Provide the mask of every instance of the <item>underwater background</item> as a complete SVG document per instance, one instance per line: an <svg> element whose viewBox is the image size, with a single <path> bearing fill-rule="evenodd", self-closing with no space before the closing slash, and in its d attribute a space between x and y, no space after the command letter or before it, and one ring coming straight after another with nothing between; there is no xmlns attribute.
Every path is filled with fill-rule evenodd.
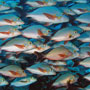
<svg viewBox="0 0 90 90"><path fill-rule="evenodd" d="M0 0L0 90L90 90L90 0Z"/></svg>

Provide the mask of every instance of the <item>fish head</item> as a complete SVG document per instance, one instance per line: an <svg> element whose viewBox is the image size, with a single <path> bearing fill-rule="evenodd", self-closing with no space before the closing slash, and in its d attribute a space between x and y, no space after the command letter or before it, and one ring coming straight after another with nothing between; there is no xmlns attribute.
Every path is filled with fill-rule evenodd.
<svg viewBox="0 0 90 90"><path fill-rule="evenodd" d="M27 43L27 47L30 49L32 49L36 47L36 45L33 45L35 44L31 41L33 40L29 40Z"/></svg>
<svg viewBox="0 0 90 90"><path fill-rule="evenodd" d="M73 31L68 32L68 37L69 39L73 39L79 37L81 35L75 30Z"/></svg>
<svg viewBox="0 0 90 90"><path fill-rule="evenodd" d="M43 32L45 36L51 36L52 32L52 30L48 29L50 30L46 30Z"/></svg>

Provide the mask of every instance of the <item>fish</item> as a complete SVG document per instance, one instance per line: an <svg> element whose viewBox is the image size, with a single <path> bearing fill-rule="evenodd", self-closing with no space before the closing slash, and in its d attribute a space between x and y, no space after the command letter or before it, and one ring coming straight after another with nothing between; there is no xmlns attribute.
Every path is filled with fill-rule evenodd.
<svg viewBox="0 0 90 90"><path fill-rule="evenodd" d="M81 56L77 57L82 59L85 58L90 57L90 52L89 54L90 50L90 47L81 47L79 51L80 55Z"/></svg>
<svg viewBox="0 0 90 90"><path fill-rule="evenodd" d="M86 23L89 24L90 22L90 12L89 12L82 14L76 18L76 21L78 21L82 23Z"/></svg>
<svg viewBox="0 0 90 90"><path fill-rule="evenodd" d="M43 55L43 57L39 59L39 56L37 52L34 53L37 55L37 61L41 61L44 59L52 60L63 60L63 61L67 58L71 56L72 56L72 52L68 50L68 49L63 46L62 46L55 48L48 52L48 53ZM40 55L42 56L41 53ZM42 60L40 60L40 59L41 59ZM42 59L42 58L43 58L43 59Z"/></svg>
<svg viewBox="0 0 90 90"><path fill-rule="evenodd" d="M90 63L90 57L85 58L84 60L79 62L79 65L83 65L85 67L89 68L90 66L89 61Z"/></svg>
<svg viewBox="0 0 90 90"><path fill-rule="evenodd" d="M16 78L17 77L25 77L26 75L26 74L22 68L16 65L9 65L0 69L0 74L4 75L5 76Z"/></svg>
<svg viewBox="0 0 90 90"><path fill-rule="evenodd" d="M9 10L11 8L9 6L0 4L0 12L5 10Z"/></svg>
<svg viewBox="0 0 90 90"><path fill-rule="evenodd" d="M56 73L47 63L43 62L39 62L31 66L26 68L26 70L27 70L32 73L34 74L43 75L56 75Z"/></svg>
<svg viewBox="0 0 90 90"><path fill-rule="evenodd" d="M6 25L4 26L0 26L0 39L6 39L20 35L21 35L21 33L17 28L13 26Z"/></svg>
<svg viewBox="0 0 90 90"><path fill-rule="evenodd" d="M81 36L76 39L82 42L90 42L90 31L88 31L83 33L80 35Z"/></svg>
<svg viewBox="0 0 90 90"><path fill-rule="evenodd" d="M78 76L73 74L74 73L69 72L65 72L67 73L60 75L60 77L54 82L52 86L59 87L63 86L67 86L69 82L71 84L72 84L76 82L77 82L78 78Z"/></svg>
<svg viewBox="0 0 90 90"><path fill-rule="evenodd" d="M9 25L15 26L18 25L23 25L24 23L19 17L13 14L4 14L6 15L1 15L0 18L0 26Z"/></svg>
<svg viewBox="0 0 90 90"><path fill-rule="evenodd" d="M5 42L5 44L1 46L1 50L3 50L11 52L21 52L26 50L31 49L35 47L36 46L32 44L32 42L27 39L23 37L16 37L16 38L9 40L11 41Z"/></svg>
<svg viewBox="0 0 90 90"><path fill-rule="evenodd" d="M52 32L53 31L41 25L33 25L31 26L30 26L22 31L22 35L27 38L30 38L39 39L43 36L51 36Z"/></svg>
<svg viewBox="0 0 90 90"><path fill-rule="evenodd" d="M80 36L79 29L81 33L82 31L80 28L73 26L70 27L67 27L60 30L55 33L51 38L51 40L53 40L57 42L62 41L69 41L74 39Z"/></svg>
<svg viewBox="0 0 90 90"><path fill-rule="evenodd" d="M81 23L81 24L77 26L79 27L85 31L90 31L90 24L85 23Z"/></svg>
<svg viewBox="0 0 90 90"><path fill-rule="evenodd" d="M27 4L33 7L40 7L49 6L56 5L56 0L27 0L25 4Z"/></svg>
<svg viewBox="0 0 90 90"><path fill-rule="evenodd" d="M37 21L38 22L39 22L50 25L53 24L62 23L70 21L69 20L68 16L64 15L63 16L63 12L59 10L59 9L54 6L49 6L45 7L42 7L35 10L34 11L27 14L26 17L30 17Z"/></svg>
<svg viewBox="0 0 90 90"><path fill-rule="evenodd" d="M11 81L11 86L20 87L30 85L36 82L37 81L37 77L36 79L33 75L29 75L29 76L18 78L16 78L12 83Z"/></svg>
<svg viewBox="0 0 90 90"><path fill-rule="evenodd" d="M6 79L2 76L0 76L0 86L5 86L9 84L7 80L4 80Z"/></svg>
<svg viewBox="0 0 90 90"><path fill-rule="evenodd" d="M70 7L70 9L74 12L79 15L87 12L90 12L90 6L86 3L80 3L76 4Z"/></svg>

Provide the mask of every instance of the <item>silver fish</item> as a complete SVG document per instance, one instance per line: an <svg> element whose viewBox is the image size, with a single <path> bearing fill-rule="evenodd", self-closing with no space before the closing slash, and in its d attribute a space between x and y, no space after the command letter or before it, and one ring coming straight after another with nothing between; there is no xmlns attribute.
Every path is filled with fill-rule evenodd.
<svg viewBox="0 0 90 90"><path fill-rule="evenodd" d="M63 41L68 41L76 38L80 36L80 34L79 33L83 31L79 28L74 26L69 26L71 27L67 27L60 30L56 32L54 36L51 37L51 40L58 41L56 42Z"/></svg>
<svg viewBox="0 0 90 90"><path fill-rule="evenodd" d="M80 56L77 58L83 58L81 59L85 58L90 57L90 47L81 47L80 50L79 54L80 52Z"/></svg>
<svg viewBox="0 0 90 90"><path fill-rule="evenodd" d="M27 70L32 73L42 75L56 75L56 74L52 68L46 63L42 62L43 63L38 62L38 63L26 68L26 70Z"/></svg>
<svg viewBox="0 0 90 90"><path fill-rule="evenodd" d="M22 35L25 37L30 38L40 39L42 35L43 36L50 36L52 33L53 32L49 29L41 25L34 25L30 26L22 31Z"/></svg>
<svg viewBox="0 0 90 90"><path fill-rule="evenodd" d="M79 64L85 66L83 67L87 67L90 68L90 62L89 64L90 60L90 57L87 58L82 61L81 60Z"/></svg>
<svg viewBox="0 0 90 90"><path fill-rule="evenodd" d="M5 39L13 37L20 35L21 35L21 32L15 27L7 25L3 26L1 26L0 29L0 37L1 39Z"/></svg>
<svg viewBox="0 0 90 90"><path fill-rule="evenodd" d="M32 43L32 42L27 39L22 37L20 37L12 39L5 44L1 46L1 50L3 50L13 52L21 52L26 50L31 49L35 47Z"/></svg>
<svg viewBox="0 0 90 90"><path fill-rule="evenodd" d="M90 12L90 6L88 4L84 3L78 3L80 4L76 4L70 7L70 9L74 12L79 15L80 14L87 13L85 12Z"/></svg>
<svg viewBox="0 0 90 90"><path fill-rule="evenodd" d="M86 31L88 32L84 32L84 33L79 36L81 37L76 38L82 42L90 42L90 31Z"/></svg>
<svg viewBox="0 0 90 90"><path fill-rule="evenodd" d="M39 22L53 24L58 23L62 23L70 21L69 20L69 18L65 15L62 14L64 13L57 8L53 6L47 6L49 7L45 7L39 8L37 9L32 12L28 13L26 17L31 17L35 20Z"/></svg>
<svg viewBox="0 0 90 90"><path fill-rule="evenodd" d="M81 24L77 26L79 27L85 31L90 31L90 24L84 23Z"/></svg>
<svg viewBox="0 0 90 90"><path fill-rule="evenodd" d="M71 84L76 82L78 78L79 77L70 72L66 72L66 73L61 75L53 84L53 86L59 87L62 86L67 86L68 82L69 83Z"/></svg>
<svg viewBox="0 0 90 90"><path fill-rule="evenodd" d="M1 69L0 70L0 74L4 75L5 76L16 78L17 77L25 77L26 75L26 74L22 68L18 66L14 65L10 65L5 67Z"/></svg>
<svg viewBox="0 0 90 90"><path fill-rule="evenodd" d="M76 21L78 21L82 23L88 23L89 25L90 21L90 12L82 14L80 16L76 18Z"/></svg>
<svg viewBox="0 0 90 90"><path fill-rule="evenodd" d="M30 75L30 76L23 77L21 78L16 78L12 83L11 81L11 86L20 87L30 85L38 80L34 77Z"/></svg>
<svg viewBox="0 0 90 90"><path fill-rule="evenodd" d="M5 15L1 15L0 18L0 26L7 25L13 25L11 26L21 25L25 23L17 16L13 14L7 14Z"/></svg>
<svg viewBox="0 0 90 90"><path fill-rule="evenodd" d="M38 7L49 6L56 5L56 0L27 0L26 3L27 4L33 7Z"/></svg>

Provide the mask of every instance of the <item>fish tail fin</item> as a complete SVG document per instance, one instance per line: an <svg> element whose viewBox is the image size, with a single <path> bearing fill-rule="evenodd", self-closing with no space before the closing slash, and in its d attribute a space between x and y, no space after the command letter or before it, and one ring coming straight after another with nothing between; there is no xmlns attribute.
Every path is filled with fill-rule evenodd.
<svg viewBox="0 0 90 90"><path fill-rule="evenodd" d="M45 59L43 54L38 52L34 52L34 53L37 57L36 62L39 62L37 61L42 62L45 60L43 59Z"/></svg>

